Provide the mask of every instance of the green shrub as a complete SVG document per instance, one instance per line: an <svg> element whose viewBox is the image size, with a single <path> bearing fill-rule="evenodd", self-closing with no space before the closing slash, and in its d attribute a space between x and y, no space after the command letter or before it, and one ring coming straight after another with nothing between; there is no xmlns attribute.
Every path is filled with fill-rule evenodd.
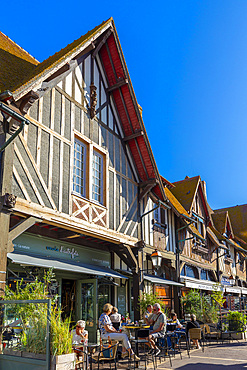
<svg viewBox="0 0 247 370"><path fill-rule="evenodd" d="M25 304L19 304L7 305L7 309L8 315L22 320L23 331L21 335L21 349L28 352L41 353L46 353L46 336L47 314L47 305L40 303L29 303ZM61 320L62 311L56 304L57 297L53 297L50 314L50 349L52 355L59 355L73 352L72 351L72 335L70 332L70 319ZM40 281L36 278L33 282L25 284L23 281L17 282L16 289L15 291L11 290L7 285L6 287L5 300L31 300L46 299L50 298L48 288L50 283L54 280L54 273L50 270L44 274L43 281Z"/></svg>

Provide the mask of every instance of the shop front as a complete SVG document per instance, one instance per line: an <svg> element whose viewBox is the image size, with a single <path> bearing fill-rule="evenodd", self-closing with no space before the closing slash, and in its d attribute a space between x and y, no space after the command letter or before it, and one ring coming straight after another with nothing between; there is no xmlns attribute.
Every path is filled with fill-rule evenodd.
<svg viewBox="0 0 247 370"><path fill-rule="evenodd" d="M25 233L14 240L14 251L8 254L8 267L7 282L10 287L14 289L17 281L23 279L23 284L27 281L32 281L35 277L42 278L44 271L52 268L55 275L55 281L51 284L50 289L51 295L58 295L58 302L62 308L64 317L71 317L73 324L79 319L86 320L86 328L89 332L90 341L97 340L97 324L98 318L102 311L103 305L107 302L111 302L113 298L112 295L115 290L110 287L120 286L120 282L126 281L127 277L111 269L111 256L109 251L101 250L52 239L45 237L41 237Z"/></svg>
<svg viewBox="0 0 247 370"><path fill-rule="evenodd" d="M164 279L164 278L153 275L144 275L144 281L148 287L148 285L152 287L153 292L157 295L157 298L164 302L165 305L168 310L171 311L175 309L174 304L174 287L183 287L184 285L180 283L170 280ZM147 286L147 292L149 290L150 291Z"/></svg>

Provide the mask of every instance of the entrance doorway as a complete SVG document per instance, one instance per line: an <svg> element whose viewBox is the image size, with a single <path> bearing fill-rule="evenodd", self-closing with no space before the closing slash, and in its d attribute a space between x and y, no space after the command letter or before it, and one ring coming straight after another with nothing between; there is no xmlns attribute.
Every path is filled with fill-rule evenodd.
<svg viewBox="0 0 247 370"><path fill-rule="evenodd" d="M110 302L110 286L102 283L96 279L88 279L86 280L80 280L79 284L78 297L77 295L79 310L78 315L80 319L85 320L86 324L86 330L88 330L89 338L89 342L97 342L97 337L98 319L102 312L104 304Z"/></svg>
<svg viewBox="0 0 247 370"><path fill-rule="evenodd" d="M62 279L61 295L61 299L62 317L64 319L68 317L72 318L71 319L72 326L74 326L76 321L75 303L76 301L76 282L75 280L67 279Z"/></svg>

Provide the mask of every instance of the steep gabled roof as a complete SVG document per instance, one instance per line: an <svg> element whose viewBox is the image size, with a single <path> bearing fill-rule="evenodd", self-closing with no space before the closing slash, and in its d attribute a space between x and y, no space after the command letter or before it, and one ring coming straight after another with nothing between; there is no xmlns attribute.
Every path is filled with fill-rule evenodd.
<svg viewBox="0 0 247 370"><path fill-rule="evenodd" d="M196 236L201 239L204 239L197 229L196 229L194 225L192 224L189 225L189 221L182 217L185 216L189 217L189 215L185 209L176 198L172 193L167 187L164 188L165 194L166 196L175 213L182 218L184 222L188 225L188 228L192 234Z"/></svg>
<svg viewBox="0 0 247 370"><path fill-rule="evenodd" d="M17 85L22 81L26 80L32 71L34 71L39 62L33 57L9 38L0 31L0 91L10 90L14 90Z"/></svg>
<svg viewBox="0 0 247 370"><path fill-rule="evenodd" d="M228 211L215 210L213 214L210 216L212 217L215 228L222 234L227 233L228 229L230 229L230 235L227 236L229 237L234 238L234 235L232 227L231 222L228 212Z"/></svg>
<svg viewBox="0 0 247 370"><path fill-rule="evenodd" d="M247 242L247 204L243 204L245 205L239 205L231 207L223 208L216 211L219 212L227 211L230 217L232 227L234 232L234 236L236 236L240 239L242 239L246 244Z"/></svg>
<svg viewBox="0 0 247 370"><path fill-rule="evenodd" d="M126 79L128 83L115 89L112 93L122 126L124 137L128 139L128 145L136 166L136 170L142 183L155 180L157 183L152 190L161 200L166 200L162 182L160 177L143 122L125 61L114 23L112 17L89 32L39 64L33 62L32 68L28 69L23 76L18 69L15 84L5 87L12 90L13 96L16 101L20 99L25 95L32 90L37 91L41 84L79 55L87 50L100 46L99 50L99 54L108 82L109 88L119 83L121 79ZM100 36L107 33L111 28L112 32L101 46Z"/></svg>
<svg viewBox="0 0 247 370"><path fill-rule="evenodd" d="M173 194L183 206L186 210L189 214L190 213L193 202L200 180L200 176L190 178L186 178L183 180L175 182L172 184L176 186L175 187L171 189L171 190Z"/></svg>
<svg viewBox="0 0 247 370"><path fill-rule="evenodd" d="M216 212L211 215L212 217L215 228L223 235L226 232L227 218L228 213L225 211L221 211L223 212Z"/></svg>

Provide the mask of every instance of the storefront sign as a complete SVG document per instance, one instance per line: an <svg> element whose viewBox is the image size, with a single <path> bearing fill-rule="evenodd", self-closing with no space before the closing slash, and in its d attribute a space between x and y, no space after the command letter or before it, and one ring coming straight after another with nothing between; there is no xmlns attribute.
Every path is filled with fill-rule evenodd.
<svg viewBox="0 0 247 370"><path fill-rule="evenodd" d="M233 287L225 287L225 292L234 293L241 293L241 288Z"/></svg>
<svg viewBox="0 0 247 370"><path fill-rule="evenodd" d="M47 250L51 250L57 252L66 254L70 255L72 259L79 256L79 253L73 248L69 248L62 246L56 247L58 246L53 247L47 246L46 247Z"/></svg>
<svg viewBox="0 0 247 370"><path fill-rule="evenodd" d="M33 256L40 256L49 257L66 261L73 259L74 261L88 264L98 266L106 267L110 267L110 253L105 251L96 250L89 247L79 246L67 242L56 240L41 236L34 236L28 233L24 233L18 237L13 241L15 253L29 254Z"/></svg>
<svg viewBox="0 0 247 370"><path fill-rule="evenodd" d="M218 284L212 282L208 282L208 285L206 281L205 281L193 279L188 279L185 277L181 277L181 280L185 282L185 287L196 289L214 291L218 291L222 290L222 287Z"/></svg>
<svg viewBox="0 0 247 370"><path fill-rule="evenodd" d="M226 285L231 285L230 280L228 278L224 277L222 277L221 280L221 284Z"/></svg>

